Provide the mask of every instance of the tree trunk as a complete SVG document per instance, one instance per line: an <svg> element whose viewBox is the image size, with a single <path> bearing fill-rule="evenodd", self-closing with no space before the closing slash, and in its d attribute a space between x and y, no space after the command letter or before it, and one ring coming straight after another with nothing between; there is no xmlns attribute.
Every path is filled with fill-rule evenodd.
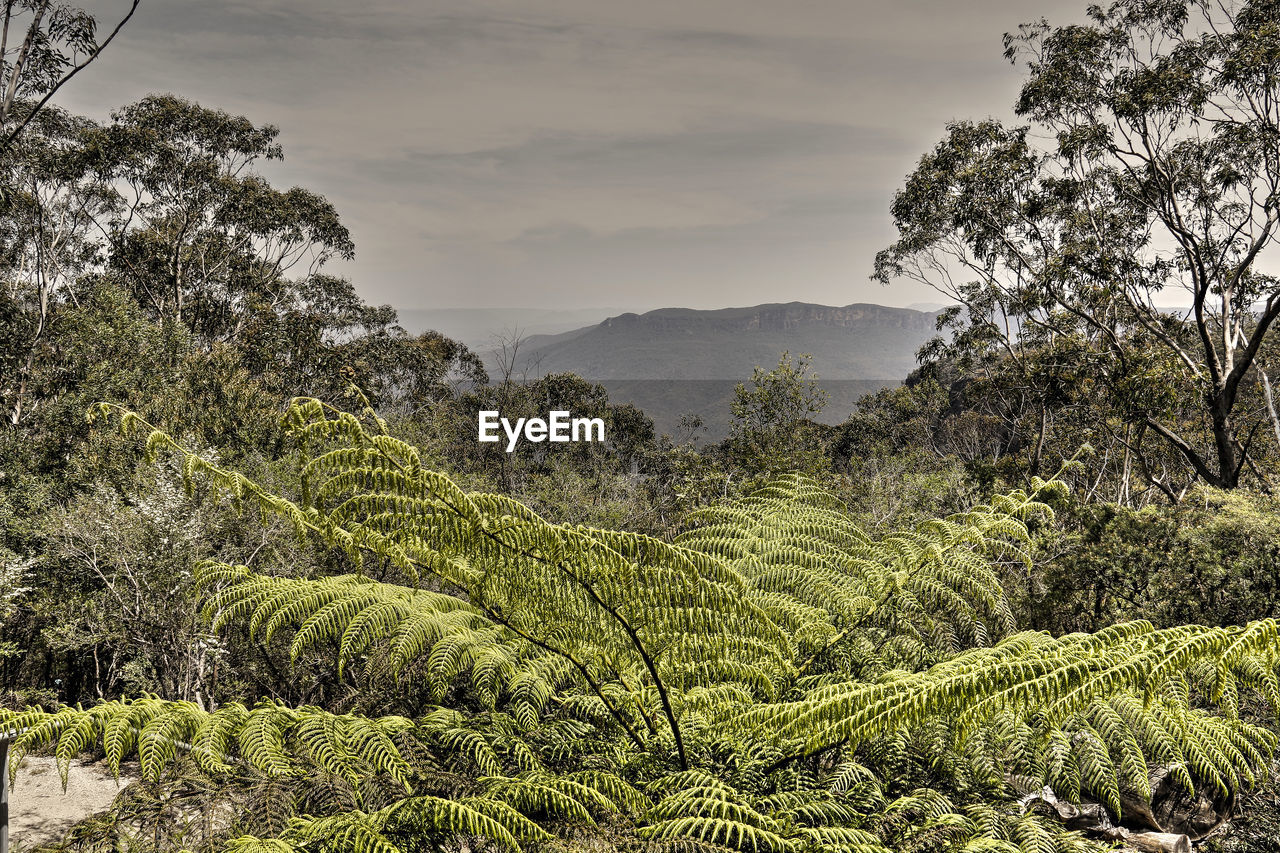
<svg viewBox="0 0 1280 853"><path fill-rule="evenodd" d="M1235 489L1238 485L1243 461L1240 456L1241 448L1235 434L1232 412L1235 402L1235 394L1220 388L1210 399L1212 429L1218 465L1217 477L1210 481L1210 485L1224 489Z"/></svg>

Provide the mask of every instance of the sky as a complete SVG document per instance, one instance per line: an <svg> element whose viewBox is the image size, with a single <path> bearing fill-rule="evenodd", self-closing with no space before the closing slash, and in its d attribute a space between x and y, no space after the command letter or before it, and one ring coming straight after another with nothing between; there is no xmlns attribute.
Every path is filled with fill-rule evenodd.
<svg viewBox="0 0 1280 853"><path fill-rule="evenodd" d="M134 18L102 56L59 95L60 105L98 119L150 93L168 92L279 127L286 160L261 169L276 186L302 185L333 201L356 243L356 258L327 268L352 279L366 300L409 309L504 307L645 310L670 306L712 308L797 300L835 305L864 302L901 306L942 300L930 289L902 282L886 287L869 279L874 254L895 238L888 205L919 157L937 143L950 120L993 116L1009 120L1022 73L1002 56L1002 34L1042 15L1055 24L1082 19L1085 0L477 0L345 0L144 0ZM95 0L86 4L106 26L120 17L127 0Z"/></svg>

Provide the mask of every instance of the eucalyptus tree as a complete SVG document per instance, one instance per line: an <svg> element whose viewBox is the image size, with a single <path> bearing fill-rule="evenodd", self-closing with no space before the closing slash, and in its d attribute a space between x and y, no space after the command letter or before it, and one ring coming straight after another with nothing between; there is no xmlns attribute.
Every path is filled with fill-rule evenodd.
<svg viewBox="0 0 1280 853"><path fill-rule="evenodd" d="M731 405L730 435L724 445L735 463L750 476L794 470L813 474L821 471L827 466L823 453L817 450L812 420L826 407L830 395L819 385L817 374L812 371L810 354L801 354L794 359L789 352L782 352L777 365L771 371L759 366L754 367L750 387L743 383L736 384Z"/></svg>
<svg viewBox="0 0 1280 853"><path fill-rule="evenodd" d="M17 425L31 409L33 375L61 304L78 302L84 276L102 268L95 221L109 209L110 200L100 184L69 164L78 148L80 136L94 125L91 121L48 107L29 126L23 138L10 147L5 159L7 191L0 214L0 376L0 406L9 425Z"/></svg>
<svg viewBox="0 0 1280 853"><path fill-rule="evenodd" d="M1176 476L1148 468L1149 479L1172 496L1194 478L1218 487L1235 488L1250 471L1265 483L1255 446L1280 429L1264 402L1271 389L1260 358L1280 311L1280 281L1271 272L1280 208L1280 6L1260 0L1240 2L1118 0L1107 7L1090 6L1086 24L1052 27L1043 20L1005 36L1007 58L1025 64L1027 74L1015 111L1026 123L1011 127L995 120L954 122L936 148L922 158L891 205L899 240L877 256L874 277L887 282L903 276L935 286L967 308L951 348L993 356L1025 378L1042 427L1053 396L1031 355L1064 346L1078 351L1072 382L1089 392L1117 443L1140 457L1171 451L1183 468Z"/></svg>
<svg viewBox="0 0 1280 853"><path fill-rule="evenodd" d="M316 274L331 258L353 258L355 246L332 205L319 194L297 187L280 191L254 170L262 162L283 158L277 128L171 96L151 96L113 112L113 123L85 135L81 153L82 167L114 188L116 208L103 225L115 271L155 319L185 323L202 344L234 343L258 312L275 310L295 294L298 282Z"/></svg>
<svg viewBox="0 0 1280 853"><path fill-rule="evenodd" d="M399 326L393 308L366 304L350 281L324 272L329 261L354 257L354 243L332 204L320 194L301 187L278 189L258 170L266 163L284 158L278 128L169 95L148 97L113 112L111 124L82 133L77 164L111 193L113 206L98 222L106 246L107 274L122 283L152 320L188 328L197 347L206 351L223 345L235 348L253 371L270 375L281 395L339 393L354 381L378 397L420 404L445 395L446 376L484 377L478 360L465 348L436 334L415 338Z"/></svg>
<svg viewBox="0 0 1280 853"><path fill-rule="evenodd" d="M419 406L451 396L454 382L485 382L483 367L467 348L436 333L414 336L400 327L392 307L368 305L350 281L323 271L330 259L353 257L354 245L333 206L322 196L305 188L276 189L256 168L283 155L277 128L171 96L155 96L117 110L106 126L46 107L7 153L9 191L0 214L0 401L9 427L18 427L39 407L72 396L83 382L117 384L79 356L100 350L99 341L77 340L78 330L114 323L112 339L133 336L137 322L153 323L173 346L143 348L112 363L121 377L156 358L191 378L214 363L234 374L241 366L260 377L269 396L340 395L354 381L378 402ZM8 437L28 447L30 435Z"/></svg>
<svg viewBox="0 0 1280 853"><path fill-rule="evenodd" d="M344 396L353 383L381 405L405 414L419 413L422 408L453 397L460 388L488 381L481 359L463 344L433 330L412 335L399 325L396 312L390 305L374 306L364 302L349 279L320 274L306 277L283 288L276 301L239 320L244 324L234 341L243 364L270 383L284 398L300 395L319 395L334 399Z"/></svg>
<svg viewBox="0 0 1280 853"><path fill-rule="evenodd" d="M0 30L0 158L4 155L26 127L64 85L96 59L132 17L141 1L133 0L112 31L101 41L97 41L97 19L84 9L56 0L4 0Z"/></svg>

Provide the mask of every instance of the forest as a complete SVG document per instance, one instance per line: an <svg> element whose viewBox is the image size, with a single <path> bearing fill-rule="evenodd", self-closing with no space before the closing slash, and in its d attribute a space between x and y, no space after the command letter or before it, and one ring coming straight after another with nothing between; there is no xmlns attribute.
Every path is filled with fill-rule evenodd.
<svg viewBox="0 0 1280 853"><path fill-rule="evenodd" d="M9 782L29 756L52 757L65 778L88 760L135 781L47 850L296 853L631 851L638 853L1062 853L1106 850L1280 852L1280 429L1270 373L1280 362L1280 280L1267 271L1280 221L1280 3L1118 0L1073 25L1027 24L1004 39L1022 78L1016 120L953 121L905 178L889 210L897 236L866 271L889 286L904 278L934 285L953 303L904 384L865 397L837 427L814 421L826 402L806 355L785 353L737 387L728 439L709 443L692 417L677 435L658 435L645 413L578 375L491 375L474 351L438 332L412 334L327 267L357 250L335 207L318 191L274 186L262 172L285 155L277 128L172 94L153 94L95 121L58 108L54 96L128 25L52 0L6 2L0 108L0 733L12 735ZM555 409L604 422L604 442L478 443L477 413L543 419Z"/></svg>

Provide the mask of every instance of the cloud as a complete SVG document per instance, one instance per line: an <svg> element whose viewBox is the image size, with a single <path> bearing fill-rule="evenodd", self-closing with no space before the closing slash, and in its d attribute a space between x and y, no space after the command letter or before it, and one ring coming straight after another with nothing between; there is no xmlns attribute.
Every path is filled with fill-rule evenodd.
<svg viewBox="0 0 1280 853"><path fill-rule="evenodd" d="M100 118L113 106L155 91L170 91L280 126L287 160L266 170L274 182L306 185L332 199L357 240L357 260L341 268L369 298L408 307L476 305L481 300L531 305L713 306L793 298L824 302L917 301L928 293L891 294L865 282L873 253L892 237L887 205L903 177L952 117L1007 114L1019 76L1001 57L1000 35L1029 16L1080 17L1083 3L1047 0L1033 13L1022 0L888 3L838 0L651 0L640 4L590 0L372 0L360 5L334 0L168 0L144 6L109 52L68 90L65 105ZM122 0L98 0L91 8L109 19Z"/></svg>

